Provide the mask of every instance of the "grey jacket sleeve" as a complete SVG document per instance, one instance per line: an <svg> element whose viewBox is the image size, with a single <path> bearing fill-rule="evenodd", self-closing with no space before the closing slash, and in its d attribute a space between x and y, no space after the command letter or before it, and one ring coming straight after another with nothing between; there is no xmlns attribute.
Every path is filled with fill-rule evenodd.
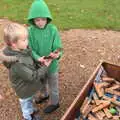
<svg viewBox="0 0 120 120"><path fill-rule="evenodd" d="M18 58L15 56L5 56L4 54L0 53L0 61L3 62L3 61L8 62L13 62L18 61Z"/></svg>
<svg viewBox="0 0 120 120"><path fill-rule="evenodd" d="M15 56L6 56L3 52L4 49L0 49L0 61L3 62L3 61L6 62L14 62L18 60L18 59L20 59Z"/></svg>
<svg viewBox="0 0 120 120"><path fill-rule="evenodd" d="M47 71L48 70L46 66L42 66L41 68L33 70L34 69L29 68L23 64L21 63L16 63L11 67L12 71L13 72L14 72L16 76L17 76L22 79L26 81L30 81L28 82L32 81L30 82L35 81L39 81L40 79L44 79L46 77Z"/></svg>

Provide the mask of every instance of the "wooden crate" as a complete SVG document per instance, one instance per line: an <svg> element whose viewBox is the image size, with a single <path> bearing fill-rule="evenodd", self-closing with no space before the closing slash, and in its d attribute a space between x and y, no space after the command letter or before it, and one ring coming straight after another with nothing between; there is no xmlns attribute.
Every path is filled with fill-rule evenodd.
<svg viewBox="0 0 120 120"><path fill-rule="evenodd" d="M106 73L107 71L107 75L110 77L112 77L119 81L120 81L120 66L119 66L105 62L101 62L97 67L91 76L88 80L87 82L77 96L73 102L65 113L61 119L62 120L74 120L76 113L80 108L86 96L87 96L93 85L93 83L101 69L102 67Z"/></svg>

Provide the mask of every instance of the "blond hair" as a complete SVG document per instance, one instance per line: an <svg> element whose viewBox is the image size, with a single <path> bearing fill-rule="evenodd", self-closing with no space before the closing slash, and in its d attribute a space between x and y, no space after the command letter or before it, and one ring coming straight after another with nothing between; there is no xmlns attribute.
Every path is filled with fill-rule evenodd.
<svg viewBox="0 0 120 120"><path fill-rule="evenodd" d="M5 43L9 46L11 46L11 43L16 42L18 41L20 36L24 34L27 35L27 29L23 26L17 23L10 23L6 25L4 29L4 39Z"/></svg>

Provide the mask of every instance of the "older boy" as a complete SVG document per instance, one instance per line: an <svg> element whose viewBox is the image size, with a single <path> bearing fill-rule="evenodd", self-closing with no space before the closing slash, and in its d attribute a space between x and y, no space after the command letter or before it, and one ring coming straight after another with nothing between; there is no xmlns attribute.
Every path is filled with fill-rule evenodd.
<svg viewBox="0 0 120 120"><path fill-rule="evenodd" d="M48 7L44 1L45 0L35 0L32 5L29 12L28 20L31 25L29 28L29 46L31 47L34 59L35 59L41 63L44 62L45 58L44 56L48 56L49 55L54 59L51 64L49 68L48 78L45 83L47 87L47 83L48 81L49 94L46 87L45 86L43 90L42 88L43 97L39 99L36 100L36 103L40 103L46 100L50 97L49 101L49 105L45 108L44 112L46 113L50 113L56 110L59 106L59 97L58 78L58 73L59 65L58 61L61 55L61 51L59 52L53 52L55 51L61 48L62 48L62 46L60 36L57 29L55 25L51 24L52 18L49 10Z"/></svg>

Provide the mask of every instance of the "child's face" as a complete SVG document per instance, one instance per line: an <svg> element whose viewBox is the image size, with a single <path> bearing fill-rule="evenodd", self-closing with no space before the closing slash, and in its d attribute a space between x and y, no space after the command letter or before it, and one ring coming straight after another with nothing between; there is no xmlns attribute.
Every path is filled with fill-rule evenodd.
<svg viewBox="0 0 120 120"><path fill-rule="evenodd" d="M35 18L34 21L35 25L39 27L40 28L44 28L47 23L47 18Z"/></svg>
<svg viewBox="0 0 120 120"><path fill-rule="evenodd" d="M16 41L18 42L13 43L13 47L17 50L23 50L27 48L28 44L28 38L27 40L28 36L26 35L22 35L18 38L20 39Z"/></svg>

